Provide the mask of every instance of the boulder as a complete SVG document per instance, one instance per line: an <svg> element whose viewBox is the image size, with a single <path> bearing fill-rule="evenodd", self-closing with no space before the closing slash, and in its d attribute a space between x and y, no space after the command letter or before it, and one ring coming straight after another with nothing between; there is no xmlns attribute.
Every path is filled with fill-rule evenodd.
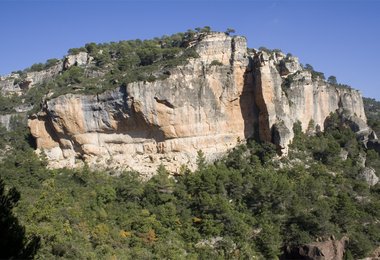
<svg viewBox="0 0 380 260"><path fill-rule="evenodd" d="M316 242L291 248L286 248L284 255L279 258L282 260L343 260L346 245L348 241L348 237L344 237L339 240L330 240L322 242Z"/></svg>
<svg viewBox="0 0 380 260"><path fill-rule="evenodd" d="M79 52L78 54L72 55L67 55L64 60L63 64L63 68L66 69L67 69L73 66L81 66L86 65L91 61L90 57L87 52Z"/></svg>
<svg viewBox="0 0 380 260"><path fill-rule="evenodd" d="M363 180L368 183L369 186L373 186L377 184L379 182L379 178L377 177L376 172L373 168L369 167L364 167L360 172L358 176L358 180L359 179Z"/></svg>

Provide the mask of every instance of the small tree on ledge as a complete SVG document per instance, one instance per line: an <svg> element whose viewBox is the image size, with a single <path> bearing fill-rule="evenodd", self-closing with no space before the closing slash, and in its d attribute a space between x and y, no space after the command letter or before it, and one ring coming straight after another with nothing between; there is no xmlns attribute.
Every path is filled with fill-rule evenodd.
<svg viewBox="0 0 380 260"><path fill-rule="evenodd" d="M206 162L206 158L205 155L202 150L198 150L197 155L196 163L199 171L200 170L201 170L205 168L207 164Z"/></svg>
<svg viewBox="0 0 380 260"><path fill-rule="evenodd" d="M226 35L229 35L236 32L235 29L231 28L227 28L225 32Z"/></svg>

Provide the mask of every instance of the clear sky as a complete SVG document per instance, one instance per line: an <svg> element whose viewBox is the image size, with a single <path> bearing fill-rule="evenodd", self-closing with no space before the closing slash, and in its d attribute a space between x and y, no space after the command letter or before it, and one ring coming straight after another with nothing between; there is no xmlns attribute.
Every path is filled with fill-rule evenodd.
<svg viewBox="0 0 380 260"><path fill-rule="evenodd" d="M340 83L344 83L360 90L364 96L380 99L380 6L380 0L323 0L317 1L303 0L271 0L263 1L235 0L225 1L219 0L195 1L185 0L107 0L0 0L0 76L27 67L34 63L43 62L50 58L62 58L69 48L82 46L89 42L106 42L140 38L144 39L184 31L188 29L208 25L214 30L224 31L228 27L234 28L237 34L247 36L249 47L256 48L263 46L270 48L277 48L299 57L302 64L310 63L316 70L324 72L326 76L335 75Z"/></svg>

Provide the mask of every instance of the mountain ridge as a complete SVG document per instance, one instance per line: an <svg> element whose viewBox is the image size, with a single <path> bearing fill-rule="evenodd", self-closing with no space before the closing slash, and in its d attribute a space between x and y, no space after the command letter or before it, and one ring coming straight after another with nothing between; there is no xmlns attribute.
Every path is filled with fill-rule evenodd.
<svg viewBox="0 0 380 260"><path fill-rule="evenodd" d="M362 97L358 91L325 82L323 75L308 67L302 67L297 58L277 51L248 49L246 38L218 32L201 32L175 35L150 42L122 42L107 50L107 45L88 44L85 48L71 49L70 54L60 61L52 61L42 69L17 76L0 79L0 89L4 95L22 96L42 87L46 94L39 95L40 107L35 105L33 110L23 104L18 107L19 112L29 112L29 127L37 143L37 151L44 151L52 167L71 167L82 165L82 161L94 166L127 168L147 173L155 172L161 162L172 172L177 172L184 163L194 170L197 151L201 149L209 160L213 160L246 139L255 138L261 141L275 143L279 154L285 154L293 137L293 125L300 120L303 131L323 131L326 118L337 111L365 143L373 131L367 126ZM10 116L5 114L0 121L9 124ZM376 134L372 134L372 139L377 139Z"/></svg>

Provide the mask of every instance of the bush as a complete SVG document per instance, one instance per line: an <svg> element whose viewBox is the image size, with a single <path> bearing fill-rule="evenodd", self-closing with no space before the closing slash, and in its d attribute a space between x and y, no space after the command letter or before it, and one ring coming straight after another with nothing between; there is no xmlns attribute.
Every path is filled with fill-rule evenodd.
<svg viewBox="0 0 380 260"><path fill-rule="evenodd" d="M210 66L223 66L223 65L220 61L216 60L213 60L210 64Z"/></svg>

